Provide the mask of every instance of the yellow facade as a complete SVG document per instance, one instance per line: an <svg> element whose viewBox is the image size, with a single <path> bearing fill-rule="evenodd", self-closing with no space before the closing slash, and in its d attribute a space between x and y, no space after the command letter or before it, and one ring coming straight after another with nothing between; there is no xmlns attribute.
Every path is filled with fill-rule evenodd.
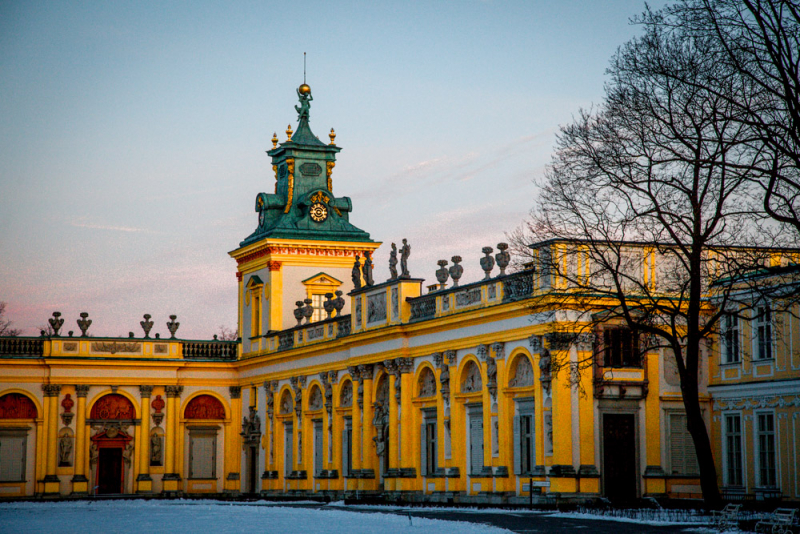
<svg viewBox="0 0 800 534"><path fill-rule="evenodd" d="M422 294L423 281L401 272L397 278L372 284L353 268L355 256L370 256L381 244L367 240L340 240L322 232L310 240L266 235L228 253L237 262L239 342L174 339L81 337L0 338L0 498L102 494L235 494L343 496L373 494L441 502L527 503L531 496L582 500L603 496L623 499L647 496L698 497L699 479L687 444L681 391L674 366L662 351L652 351L630 366L593 365L581 369L576 383L564 372L551 374L550 361L591 360L596 349L589 337L565 343L550 334L569 322L566 310L531 313L531 299L564 284L528 270ZM721 341L706 349L701 367L701 399L712 437L722 485L743 494L779 492L786 498L799 499L797 455L800 366L800 321L783 314L772 322L775 332L774 357L722 362ZM299 166L292 158L285 170L290 186L285 206L272 196L259 196L258 207L284 213L324 201L331 212L349 211L349 201L332 199L312 189L303 197L302 169L331 185L332 159L317 171L312 160ZM741 475L729 485L728 462L732 435L741 443ZM344 296L337 311L319 309L320 296L340 290ZM756 462L758 444L774 447L774 468ZM643 278L655 284L654 253L645 250ZM738 333L742 347L756 347L746 324ZM739 434L725 429L730 415L740 416ZM301 155L313 149L287 141L283 146ZM313 150L332 155L331 145Z"/></svg>

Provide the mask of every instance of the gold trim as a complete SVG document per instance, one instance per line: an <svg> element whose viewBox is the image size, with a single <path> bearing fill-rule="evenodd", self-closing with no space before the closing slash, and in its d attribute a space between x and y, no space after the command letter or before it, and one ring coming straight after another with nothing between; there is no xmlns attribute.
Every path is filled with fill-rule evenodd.
<svg viewBox="0 0 800 534"><path fill-rule="evenodd" d="M284 213L288 213L292 206L293 201L294 175L294 158L287 158L288 179L287 202L286 207Z"/></svg>
<svg viewBox="0 0 800 534"><path fill-rule="evenodd" d="M332 173L333 169L335 166L335 162L333 161L327 161L326 164L327 186L328 190L332 193Z"/></svg>

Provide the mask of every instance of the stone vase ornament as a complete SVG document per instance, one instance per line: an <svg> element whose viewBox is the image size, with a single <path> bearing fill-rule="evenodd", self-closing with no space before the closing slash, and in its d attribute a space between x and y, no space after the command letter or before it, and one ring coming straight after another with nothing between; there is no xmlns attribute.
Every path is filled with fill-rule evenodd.
<svg viewBox="0 0 800 534"><path fill-rule="evenodd" d="M487 280L491 278L491 272L495 265L495 261L491 254L493 251L493 247L483 247L482 252L486 255L480 259L480 264L485 273L485 277L484 280Z"/></svg>
<svg viewBox="0 0 800 534"><path fill-rule="evenodd" d="M149 334L154 324L154 322L150 320L152 316L149 314L144 314L143 316L144 320L139 322L145 333L145 338L150 338Z"/></svg>
<svg viewBox="0 0 800 534"><path fill-rule="evenodd" d="M462 260L461 256L456 255L451 258L453 265L449 268L449 272L450 276L453 280L453 287L458 287L460 278L462 277L463 271L463 267L459 264Z"/></svg>
<svg viewBox="0 0 800 534"><path fill-rule="evenodd" d="M449 273L447 268L448 260L438 260L437 263L440 267L435 273L441 289L444 289L449 276Z"/></svg>
<svg viewBox="0 0 800 534"><path fill-rule="evenodd" d="M170 321L166 325L171 335L171 339L174 339L177 331L181 323L176 322L177 315L169 315Z"/></svg>
<svg viewBox="0 0 800 534"><path fill-rule="evenodd" d="M308 298L304 299L305 307L302 308L303 318L304 316L306 320L306 324L310 324L314 311L312 304L313 300Z"/></svg>
<svg viewBox="0 0 800 534"><path fill-rule="evenodd" d="M61 313L56 311L57 312L53 312L53 317L47 320L53 330L54 336L59 336L59 331L62 327L65 320L61 318Z"/></svg>
<svg viewBox="0 0 800 534"><path fill-rule="evenodd" d="M88 319L88 312L82 312L78 315L82 318L76 321L81 331L81 337L86 337L89 328L92 323L92 320Z"/></svg>
<svg viewBox="0 0 800 534"><path fill-rule="evenodd" d="M300 325L304 317L303 312L303 308L304 304L303 301L296 301L295 303L296 307L293 311L294 316L297 321L297 326Z"/></svg>
<svg viewBox="0 0 800 534"><path fill-rule="evenodd" d="M500 276L505 276L506 272L505 271L510 262L510 254L507 250L510 246L506 243L502 242L497 244L497 247L499 251L495 256L495 258L497 265L500 269Z"/></svg>
<svg viewBox="0 0 800 534"><path fill-rule="evenodd" d="M336 311L336 317L340 316L343 308L345 304L345 300L343 298L343 291L339 290L335 290L335 294L337 298L333 300L334 304L334 307Z"/></svg>
<svg viewBox="0 0 800 534"><path fill-rule="evenodd" d="M327 300L323 303L323 307L327 315L327 319L331 319L333 312L335 309L335 304L333 298L333 293L326 293L325 296Z"/></svg>

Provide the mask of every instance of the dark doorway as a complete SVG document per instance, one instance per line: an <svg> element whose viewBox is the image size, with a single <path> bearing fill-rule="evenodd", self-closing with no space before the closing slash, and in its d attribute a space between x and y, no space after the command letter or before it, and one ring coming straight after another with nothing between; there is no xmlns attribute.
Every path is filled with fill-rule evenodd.
<svg viewBox="0 0 800 534"><path fill-rule="evenodd" d="M118 494L122 493L122 448L112 447L114 448L100 448L98 451L99 455L98 462L98 471L97 494Z"/></svg>
<svg viewBox="0 0 800 534"><path fill-rule="evenodd" d="M603 418L603 462L602 471L604 495L614 503L623 503L635 500L637 495L636 447L634 414L614 414L604 413Z"/></svg>
<svg viewBox="0 0 800 534"><path fill-rule="evenodd" d="M246 450L246 483L247 481L246 493L252 494L257 493L257 461L258 457L257 452L257 448L253 446L249 446Z"/></svg>

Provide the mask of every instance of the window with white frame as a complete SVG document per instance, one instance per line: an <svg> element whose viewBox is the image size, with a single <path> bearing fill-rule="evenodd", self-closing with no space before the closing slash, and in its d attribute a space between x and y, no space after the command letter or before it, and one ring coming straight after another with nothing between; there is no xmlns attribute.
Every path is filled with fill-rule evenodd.
<svg viewBox="0 0 800 534"><path fill-rule="evenodd" d="M726 486L743 486L743 470L741 414L727 414L724 416L725 454L725 460L726 464L724 473Z"/></svg>
<svg viewBox="0 0 800 534"><path fill-rule="evenodd" d="M513 421L513 430L514 474L521 475L529 475L534 471L535 463L534 398L516 400L516 414Z"/></svg>
<svg viewBox="0 0 800 534"><path fill-rule="evenodd" d="M753 340L754 344L753 351L755 359L761 360L773 358L772 333L771 314L772 316L770 305L757 306L753 327Z"/></svg>
<svg viewBox="0 0 800 534"><path fill-rule="evenodd" d="M324 303L326 299L324 294L311 294L312 301L313 313L311 320L313 322L319 321L324 319L328 316L324 309Z"/></svg>
<svg viewBox="0 0 800 534"><path fill-rule="evenodd" d="M216 448L217 428L199 428L197 429L190 429L190 446L189 453L190 457L189 466L189 478L198 479L211 479L216 478Z"/></svg>
<svg viewBox="0 0 800 534"><path fill-rule="evenodd" d="M727 314L722 316L721 321L721 328L722 350L724 363L737 363L741 361L740 344L740 325L738 316L734 314Z"/></svg>
<svg viewBox="0 0 800 534"><path fill-rule="evenodd" d="M669 413L670 464L671 474L678 475L687 475L699 473L699 468L694 443L691 435L688 430L688 421L685 413Z"/></svg>
<svg viewBox="0 0 800 534"><path fill-rule="evenodd" d="M0 430L0 482L22 482L26 480L26 471L25 466L26 460L27 438L27 429L11 429L9 430Z"/></svg>
<svg viewBox="0 0 800 534"><path fill-rule="evenodd" d="M776 449L776 442L774 418L774 413L759 413L757 416L757 427L758 465L758 485L761 487L777 487Z"/></svg>
<svg viewBox="0 0 800 534"><path fill-rule="evenodd" d="M437 468L437 415L435 410L425 410L423 413L423 422L421 425L420 445L421 459L420 457L421 473L424 476L434 474Z"/></svg>

